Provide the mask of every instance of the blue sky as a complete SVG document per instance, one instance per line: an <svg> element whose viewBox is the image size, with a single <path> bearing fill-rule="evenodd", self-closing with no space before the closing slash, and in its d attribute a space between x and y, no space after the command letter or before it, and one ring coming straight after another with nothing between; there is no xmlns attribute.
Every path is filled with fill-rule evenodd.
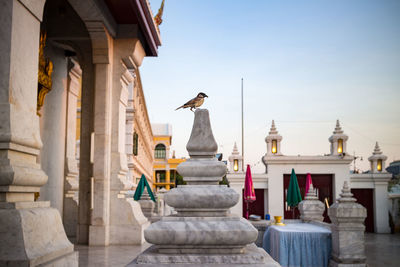
<svg viewBox="0 0 400 267"><path fill-rule="evenodd" d="M259 161L266 151L265 137L269 131L271 120L275 119L278 130L283 137L282 152L288 155L321 155L329 152L329 138L334 128L336 119L340 119L345 133L349 135L348 152L363 156L364 160L356 165L365 170L369 167L367 158L373 150L375 141L379 141L389 162L400 157L400 1L339 0L335 1L292 1L186 0L166 0L162 25L160 26L162 42L158 58L145 58L141 68L142 81L151 123L171 123L173 127L173 148L178 156L188 156L185 147L190 134L194 114L187 110L173 111L202 90L210 96L202 107L209 109L214 134L225 159L230 155L235 141L241 146L240 94L240 79L244 78L245 144L245 162L253 165L256 172L264 169ZM162 0L150 0L155 15Z"/></svg>

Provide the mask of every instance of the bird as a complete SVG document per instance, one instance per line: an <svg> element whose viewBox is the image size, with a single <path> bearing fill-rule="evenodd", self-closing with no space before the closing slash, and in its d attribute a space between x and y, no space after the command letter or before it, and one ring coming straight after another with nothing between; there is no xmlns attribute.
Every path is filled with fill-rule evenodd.
<svg viewBox="0 0 400 267"><path fill-rule="evenodd" d="M181 108L190 108L190 109L193 113L193 109L195 109L201 106L204 102L204 98L209 96L202 92L200 92L196 97L190 100L183 105L177 108L176 110L177 110Z"/></svg>

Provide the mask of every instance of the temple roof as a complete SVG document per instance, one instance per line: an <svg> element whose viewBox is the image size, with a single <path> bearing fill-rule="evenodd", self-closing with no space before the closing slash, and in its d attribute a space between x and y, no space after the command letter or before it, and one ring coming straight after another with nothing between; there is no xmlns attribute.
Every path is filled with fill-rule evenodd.
<svg viewBox="0 0 400 267"><path fill-rule="evenodd" d="M144 40L143 46L145 49L147 56L157 56L158 52L158 48L161 44L161 40L160 35L155 22L153 16L148 0L103 0L105 4L109 10L115 21L119 25L137 25L140 31L144 38L143 37L142 43Z"/></svg>

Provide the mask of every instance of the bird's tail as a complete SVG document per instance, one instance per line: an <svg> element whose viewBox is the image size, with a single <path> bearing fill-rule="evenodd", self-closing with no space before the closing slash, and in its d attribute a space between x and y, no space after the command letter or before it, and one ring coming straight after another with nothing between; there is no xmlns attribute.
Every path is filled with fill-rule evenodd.
<svg viewBox="0 0 400 267"><path fill-rule="evenodd" d="M175 109L175 111L179 109L184 107L184 105L181 106Z"/></svg>

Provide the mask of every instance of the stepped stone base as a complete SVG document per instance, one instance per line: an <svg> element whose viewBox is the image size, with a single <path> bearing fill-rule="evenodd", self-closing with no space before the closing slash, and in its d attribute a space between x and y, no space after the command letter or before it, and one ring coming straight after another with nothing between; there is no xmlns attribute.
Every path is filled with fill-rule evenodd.
<svg viewBox="0 0 400 267"><path fill-rule="evenodd" d="M245 247L244 253L236 254L220 254L218 250L216 250L215 254L186 254L176 253L178 254L162 253L158 252L157 247L153 245L141 254L127 266L137 266L137 265L150 267L161 266L174 266L178 264L181 266L229 266L255 266L275 267L280 266L277 262L272 259L270 255L260 248L257 248L253 243Z"/></svg>

